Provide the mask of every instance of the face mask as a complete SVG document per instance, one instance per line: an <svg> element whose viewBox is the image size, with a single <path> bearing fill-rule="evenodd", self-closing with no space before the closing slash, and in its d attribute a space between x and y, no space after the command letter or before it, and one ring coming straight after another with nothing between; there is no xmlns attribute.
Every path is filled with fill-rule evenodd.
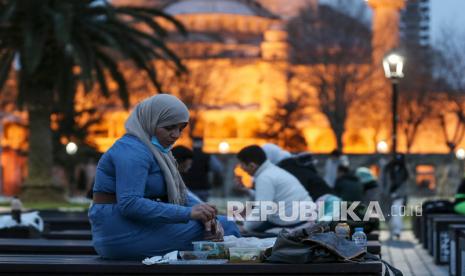
<svg viewBox="0 0 465 276"><path fill-rule="evenodd" d="M161 145L156 137L157 136L152 136L151 141L151 143L161 151L164 153L168 153L171 150L172 146L170 146L166 148Z"/></svg>

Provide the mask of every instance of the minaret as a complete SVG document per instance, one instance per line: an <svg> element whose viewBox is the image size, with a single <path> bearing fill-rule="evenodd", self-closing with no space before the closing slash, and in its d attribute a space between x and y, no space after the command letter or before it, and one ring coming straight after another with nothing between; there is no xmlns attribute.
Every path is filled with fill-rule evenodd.
<svg viewBox="0 0 465 276"><path fill-rule="evenodd" d="M264 39L261 45L261 54L263 59L268 61L275 60L279 60L284 61L288 59L289 52L288 35L285 28L282 24L273 24L264 34Z"/></svg>
<svg viewBox="0 0 465 276"><path fill-rule="evenodd" d="M384 55L389 51L397 47L399 42L399 30L400 10L405 7L405 0L367 0L368 4L372 7L374 12L373 17L373 34L372 38L373 54L373 61L376 64L381 64Z"/></svg>

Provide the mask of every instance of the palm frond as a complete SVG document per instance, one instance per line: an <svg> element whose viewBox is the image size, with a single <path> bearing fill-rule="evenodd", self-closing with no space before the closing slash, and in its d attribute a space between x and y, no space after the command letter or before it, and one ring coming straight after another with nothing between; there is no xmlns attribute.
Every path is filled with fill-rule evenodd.
<svg viewBox="0 0 465 276"><path fill-rule="evenodd" d="M19 53L22 68L19 75L20 89L17 102L26 103L37 95L32 97L27 94L42 93L40 89L32 89L35 83L45 84L55 97L49 100L50 104L62 104L75 95L76 81L83 82L86 92L91 91L95 84L99 85L101 93L106 97L110 96L109 81L116 81L118 88L118 94L125 106L129 107L129 93L124 75L118 65L124 62L132 62L136 68L146 73L151 82L161 92L161 87L154 61L161 60L168 66L174 66L178 75L186 71L181 61L171 49L165 45L165 41L173 29L167 29L158 20L164 20L173 26L175 31L186 34L184 26L172 16L156 9L136 7L114 7L110 4L95 0L3 0L0 4L0 46ZM4 81L11 66L5 67L5 63L11 64L12 56L1 55L0 80ZM78 66L79 74L75 73ZM47 78L44 82L41 78Z"/></svg>
<svg viewBox="0 0 465 276"><path fill-rule="evenodd" d="M109 91L108 86L106 81L104 72L99 62L96 61L95 64L95 69L97 81L100 87L101 91L104 96L108 98L110 94L109 95Z"/></svg>
<svg viewBox="0 0 465 276"><path fill-rule="evenodd" d="M15 13L17 6L17 2L15 1L10 1L6 2L2 2L0 5L0 23L3 23L8 22Z"/></svg>
<svg viewBox="0 0 465 276"><path fill-rule="evenodd" d="M0 94L5 84L9 74L12 63L14 59L14 52L10 51L11 50L6 50L1 53L0 58Z"/></svg>
<svg viewBox="0 0 465 276"><path fill-rule="evenodd" d="M71 33L73 18L73 13L71 5L65 1L61 1L58 5L57 9L53 10L51 9L47 9L50 15L53 19L53 23L54 35L58 43L63 47L65 47L71 43L71 37L72 31Z"/></svg>
<svg viewBox="0 0 465 276"><path fill-rule="evenodd" d="M118 66L111 58L104 53L100 51L97 51L97 57L105 66L108 69L111 76L113 80L117 82L118 88L118 92L119 96L123 103L125 108L129 108L129 94L127 88L127 84L125 80L124 75L119 71Z"/></svg>

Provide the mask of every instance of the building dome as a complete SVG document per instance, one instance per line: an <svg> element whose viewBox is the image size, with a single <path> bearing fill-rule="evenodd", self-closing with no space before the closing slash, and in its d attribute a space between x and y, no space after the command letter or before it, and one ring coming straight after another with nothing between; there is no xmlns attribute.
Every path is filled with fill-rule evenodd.
<svg viewBox="0 0 465 276"><path fill-rule="evenodd" d="M242 0L178 0L168 4L165 6L164 11L172 15L193 14L229 14L247 16L252 16L275 17L272 13L265 9L258 3L254 1Z"/></svg>

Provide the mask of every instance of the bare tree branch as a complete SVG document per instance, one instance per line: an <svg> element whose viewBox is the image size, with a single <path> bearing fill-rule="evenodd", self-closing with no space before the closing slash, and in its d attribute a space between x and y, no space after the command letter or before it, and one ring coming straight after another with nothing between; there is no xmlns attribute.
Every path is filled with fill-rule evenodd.
<svg viewBox="0 0 465 276"><path fill-rule="evenodd" d="M352 10L351 14L342 13L328 6L320 5L316 10L311 7L302 10L300 14L288 23L288 29L293 56L291 60L295 63L312 65L306 74L300 77L302 81L307 82L316 89L318 101L315 107L326 116L335 135L338 149L343 150L343 143L342 138L346 128L346 122L351 108L371 94L368 85L374 75L375 70L371 69L371 34L369 26L362 23L358 18L365 18L364 14L365 10L361 6L360 10ZM340 1L338 10L350 8L347 2Z"/></svg>
<svg viewBox="0 0 465 276"><path fill-rule="evenodd" d="M437 117L445 138L445 142L452 154L463 139L465 134L465 78L462 76L465 71L465 32L458 33L450 29L444 29L437 45L437 53L435 57L436 66L435 67L435 77L440 80L439 84L439 89L445 93L445 100L438 102L438 107L441 111ZM451 123L445 118L449 116L455 119L455 126L451 128ZM453 37L456 39L449 39Z"/></svg>

